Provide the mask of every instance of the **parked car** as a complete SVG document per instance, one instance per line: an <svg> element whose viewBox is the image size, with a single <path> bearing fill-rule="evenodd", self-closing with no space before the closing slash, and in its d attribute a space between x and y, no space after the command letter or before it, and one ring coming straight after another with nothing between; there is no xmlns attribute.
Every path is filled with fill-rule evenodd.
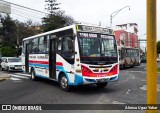
<svg viewBox="0 0 160 113"><path fill-rule="evenodd" d="M160 57L157 57L157 62L160 62Z"/></svg>
<svg viewBox="0 0 160 113"><path fill-rule="evenodd" d="M14 70L18 71L22 71L22 63L20 58L14 57L4 57L6 58L2 58L1 67L1 71L5 70L10 71L16 71Z"/></svg>

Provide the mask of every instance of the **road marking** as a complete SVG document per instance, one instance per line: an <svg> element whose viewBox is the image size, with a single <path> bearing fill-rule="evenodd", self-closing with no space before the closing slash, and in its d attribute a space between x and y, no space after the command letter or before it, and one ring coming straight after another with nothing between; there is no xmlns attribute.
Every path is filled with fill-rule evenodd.
<svg viewBox="0 0 160 113"><path fill-rule="evenodd" d="M10 76L16 78L28 79L30 78L22 75L17 75L13 74Z"/></svg>
<svg viewBox="0 0 160 113"><path fill-rule="evenodd" d="M129 88L126 93L127 94L129 94L131 90Z"/></svg>
<svg viewBox="0 0 160 113"><path fill-rule="evenodd" d="M12 80L17 81L22 79L11 77L10 80Z"/></svg>
<svg viewBox="0 0 160 113"><path fill-rule="evenodd" d="M14 75L18 75L30 77L31 75L23 73L14 73Z"/></svg>
<svg viewBox="0 0 160 113"><path fill-rule="evenodd" d="M144 71L126 71L128 72L135 73L133 72L142 73L147 73Z"/></svg>
<svg viewBox="0 0 160 113"><path fill-rule="evenodd" d="M118 101L113 101L112 104L126 104L126 103Z"/></svg>
<svg viewBox="0 0 160 113"><path fill-rule="evenodd" d="M147 90L147 89L146 85L142 85L144 86L140 87L141 90ZM157 92L159 92L160 90L160 84L157 84Z"/></svg>

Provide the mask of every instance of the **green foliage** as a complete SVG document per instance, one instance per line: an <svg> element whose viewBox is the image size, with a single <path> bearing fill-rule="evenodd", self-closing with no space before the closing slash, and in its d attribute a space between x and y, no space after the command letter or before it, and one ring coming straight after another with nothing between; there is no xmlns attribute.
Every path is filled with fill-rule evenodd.
<svg viewBox="0 0 160 113"><path fill-rule="evenodd" d="M24 38L38 34L42 32L41 30L41 26L32 22L33 21L29 20L26 22L21 22L17 20L13 20L9 15L5 16L0 15L0 19L3 26L0 29L0 45L5 46L13 46L13 47L22 45L22 41Z"/></svg>
<svg viewBox="0 0 160 113"><path fill-rule="evenodd" d="M53 14L55 15L49 15L49 16L45 18L44 17L42 21L43 23L42 28L44 32L50 31L56 29L66 26L71 25L74 23L74 19L72 17L65 15L63 11L59 11L55 13Z"/></svg>
<svg viewBox="0 0 160 113"><path fill-rule="evenodd" d="M157 54L160 54L160 41L158 41L157 44Z"/></svg>
<svg viewBox="0 0 160 113"><path fill-rule="evenodd" d="M58 1L56 0L45 0L46 4L46 8L45 8L51 15L55 12L54 11L59 9L59 7L57 7L61 4L56 2Z"/></svg>
<svg viewBox="0 0 160 113"><path fill-rule="evenodd" d="M31 19L30 21L29 19L25 24L24 22L20 22L17 20L15 21L17 26L17 31L18 31L17 35L19 38L19 44L22 45L22 41L24 38L32 36L38 34L42 32L40 28L41 28L41 26L37 24L32 23Z"/></svg>
<svg viewBox="0 0 160 113"><path fill-rule="evenodd" d="M43 32L45 32L60 28L66 26L73 24L74 20L71 16L69 16L65 15L65 12L61 10L60 11L58 6L61 4L56 2L58 1L56 0L45 0L46 4L45 6L47 7L45 8L49 13L50 14L46 16L48 17L44 17L42 21L43 25L42 26Z"/></svg>
<svg viewBox="0 0 160 113"><path fill-rule="evenodd" d="M17 53L15 48L14 48L10 46L2 46L1 49L1 53L3 57L12 57L16 56L16 52Z"/></svg>
<svg viewBox="0 0 160 113"><path fill-rule="evenodd" d="M160 66L158 69L157 67L157 72L159 72L160 74Z"/></svg>
<svg viewBox="0 0 160 113"><path fill-rule="evenodd" d="M17 42L15 41L16 39L16 35L17 33L16 26L15 22L11 19L9 15L2 17L1 15L1 22L3 26L3 27L0 28L0 32L2 43L2 45L13 45Z"/></svg>

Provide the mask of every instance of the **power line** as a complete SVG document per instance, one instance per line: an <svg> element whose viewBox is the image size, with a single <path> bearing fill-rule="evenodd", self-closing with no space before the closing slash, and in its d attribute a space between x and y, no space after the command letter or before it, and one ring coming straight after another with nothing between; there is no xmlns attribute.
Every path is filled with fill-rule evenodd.
<svg viewBox="0 0 160 113"><path fill-rule="evenodd" d="M50 14L42 11L41 11L30 8L23 6L13 3L1 0L0 1L1 1L11 4L17 6L28 9L34 11L45 14Z"/></svg>
<svg viewBox="0 0 160 113"><path fill-rule="evenodd" d="M21 18L30 19L32 19L26 16L24 16L14 13L13 14L17 16L19 17L17 18ZM40 21L36 18L32 18L33 20L38 21Z"/></svg>
<svg viewBox="0 0 160 113"><path fill-rule="evenodd" d="M42 13L37 12L23 8L12 5L12 8L18 10L29 13L33 13L37 15L42 15ZM46 15L44 14L43 14L44 16Z"/></svg>
<svg viewBox="0 0 160 113"><path fill-rule="evenodd" d="M37 13L37 12L34 12L30 10L25 10L24 8L22 9L18 7L12 6L12 9L11 10L15 10L15 9L21 11L22 12L30 13L30 14L39 15L40 16L40 15L43 15L42 13ZM45 14L44 15L45 15Z"/></svg>
<svg viewBox="0 0 160 113"><path fill-rule="evenodd" d="M14 8L12 13L16 13L19 14L27 16L26 15L29 17L37 18L42 19L43 16L39 16L38 18L38 15L34 15L32 12L32 14L27 12L25 12L15 9Z"/></svg>

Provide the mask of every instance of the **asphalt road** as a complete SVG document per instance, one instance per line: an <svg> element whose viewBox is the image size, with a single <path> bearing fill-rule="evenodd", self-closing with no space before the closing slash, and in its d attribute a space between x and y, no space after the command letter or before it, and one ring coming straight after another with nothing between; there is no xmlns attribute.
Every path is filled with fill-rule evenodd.
<svg viewBox="0 0 160 113"><path fill-rule="evenodd" d="M106 88L104 89L99 89L94 85L75 87L73 88L71 92L66 92L62 91L57 83L49 80L42 79L38 81L32 81L28 75L17 72L10 72L11 78L7 80L0 82L0 103L3 104L145 104L146 102L146 64L142 62L141 66L139 66L120 71L120 77L119 81L115 82L110 82ZM88 110L88 111L84 111L89 113L95 112L95 113L99 112L110 113L117 113L115 112L124 113L134 113L145 112L143 111L92 111ZM73 113L78 112L82 113L83 111L42 111L40 112L49 113L61 113L66 112L68 113L72 112ZM160 75L158 75L158 89L157 87L158 95L158 103L160 103ZM23 113L27 113L30 111L23 111ZM13 111L10 111L10 113L13 113ZM8 72L4 72L2 73L6 73ZM19 113L19 110L18 112L15 113ZM1 110L0 113L2 112Z"/></svg>

